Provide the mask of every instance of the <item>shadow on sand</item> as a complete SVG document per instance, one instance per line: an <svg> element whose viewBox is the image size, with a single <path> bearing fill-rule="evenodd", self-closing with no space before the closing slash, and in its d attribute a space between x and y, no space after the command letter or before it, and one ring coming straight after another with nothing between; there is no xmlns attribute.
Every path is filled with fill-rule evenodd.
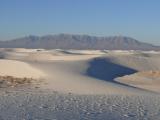
<svg viewBox="0 0 160 120"><path fill-rule="evenodd" d="M89 62L89 66L90 65L88 69L87 70L87 75L98 79L110 82L119 84L127 86L130 86L125 84L115 81L114 79L118 77L121 77L127 75L133 74L137 72L137 71L131 68L130 68L120 65L113 63L109 59L105 58L95 58L95 59Z"/></svg>

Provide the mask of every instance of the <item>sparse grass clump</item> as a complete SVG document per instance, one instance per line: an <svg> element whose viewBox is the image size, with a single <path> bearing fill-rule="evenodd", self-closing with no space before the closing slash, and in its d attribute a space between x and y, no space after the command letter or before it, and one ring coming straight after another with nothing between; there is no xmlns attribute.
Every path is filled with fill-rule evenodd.
<svg viewBox="0 0 160 120"><path fill-rule="evenodd" d="M35 79L31 78L26 78L28 77L21 78L10 76L0 76L0 85L1 89L3 87L15 87L20 85L29 84Z"/></svg>

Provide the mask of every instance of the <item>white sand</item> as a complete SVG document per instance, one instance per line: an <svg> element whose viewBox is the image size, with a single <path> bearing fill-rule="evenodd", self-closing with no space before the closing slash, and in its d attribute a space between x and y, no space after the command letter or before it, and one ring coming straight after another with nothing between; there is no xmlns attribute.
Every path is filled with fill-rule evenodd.
<svg viewBox="0 0 160 120"><path fill-rule="evenodd" d="M159 107L160 109L160 85L159 72L151 73L147 71L160 71L160 52L126 51L111 51L103 50L105 51L73 50L50 50L17 48L19 49L0 49L0 75L5 75L17 77L26 77L39 78L43 77L42 81L38 85L38 87L32 86L28 86L9 88L0 88L0 120L42 120L46 119L51 120L53 119L58 120L72 120L70 119L79 120L85 119L100 120L106 119L113 120L119 120L117 119L126 120L159 120L160 116Z"/></svg>
<svg viewBox="0 0 160 120"><path fill-rule="evenodd" d="M159 71L156 71L152 73L151 71L146 71L142 72L139 72L135 74L122 77L117 79L117 81L121 82L122 83L129 84L127 85L133 86L139 88L145 89L150 91L154 91L155 92L160 93L160 76Z"/></svg>
<svg viewBox="0 0 160 120"><path fill-rule="evenodd" d="M5 60L1 59L0 62L0 75L3 76L7 76L22 77L37 78L44 77L45 75L44 73L39 70L35 68L34 68L28 64L23 62L12 60Z"/></svg>
<svg viewBox="0 0 160 120"><path fill-rule="evenodd" d="M68 92L72 93L81 94L120 94L118 93L125 94L132 94L136 93L137 90L116 84L108 82L101 80L85 75L85 71L87 70L88 66L88 62L82 61L61 61L59 62L55 61L49 63L45 62L34 64L36 63L32 63L33 66L37 68L42 69L45 71L48 76L45 82L47 84L42 84L42 86L45 90L47 88L57 91L68 93Z"/></svg>
<svg viewBox="0 0 160 120"><path fill-rule="evenodd" d="M133 94L143 92L146 90L141 90L145 87L136 86L123 81L123 85L114 81L118 78L128 75L128 72L132 72L129 74L134 74L135 72L147 70L160 70L160 65L159 61L160 61L159 53L155 52L131 51L109 51L91 50L93 51L85 50L55 50L33 49L29 49L20 48L16 49L1 49L0 51L3 59L0 60L0 75L9 75L19 77L41 77L45 76L44 84L40 84L43 89L51 89L57 91L68 93L68 92L80 94ZM148 90L153 91L152 89L156 84L152 84Z"/></svg>

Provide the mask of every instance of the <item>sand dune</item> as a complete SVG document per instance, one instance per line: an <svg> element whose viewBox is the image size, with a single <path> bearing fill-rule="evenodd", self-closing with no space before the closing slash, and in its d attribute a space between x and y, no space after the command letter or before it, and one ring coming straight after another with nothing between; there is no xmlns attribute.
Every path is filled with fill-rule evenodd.
<svg viewBox="0 0 160 120"><path fill-rule="evenodd" d="M87 52L86 50L87 54L82 54L81 56L81 51L78 51L73 54L68 52L70 50L66 50L67 51L65 52L64 52L65 50L50 50L36 49L30 49L32 50L16 48L15 50L10 48L9 50L3 49L0 50L0 58L3 59L22 60L20 61L55 61L60 60L67 61L65 60L69 61L80 60L90 59L96 57L101 56L102 53L100 52L95 52L98 54L93 54L91 53L95 51L93 51L89 53L89 51ZM84 52L83 50L82 52Z"/></svg>
<svg viewBox="0 0 160 120"><path fill-rule="evenodd" d="M159 59L160 61L159 53L155 52L131 51L115 51L83 50L55 50L33 49L28 49L21 48L17 49L0 49L1 57L0 63L1 67L0 72L1 75L9 75L19 77L38 77L45 76L44 84L40 84L43 89L52 89L56 91L64 92L68 92L80 94L126 94L145 93L146 90L153 91L152 89L145 89L137 85L128 84L128 82L119 80L117 79L134 74L141 71L156 70L160 70L160 66ZM154 84L151 85L154 87Z"/></svg>
<svg viewBox="0 0 160 120"><path fill-rule="evenodd" d="M9 76L20 77L24 77L39 78L45 76L45 74L41 71L37 69L34 68L28 64L27 63L13 60L7 60L1 59L0 62L0 75L3 76Z"/></svg>
<svg viewBox="0 0 160 120"><path fill-rule="evenodd" d="M118 80L121 84L122 83L132 86L139 88L140 88L152 91L159 93L160 93L160 72L158 71L141 71L143 72L139 72L132 75L128 75L117 79L117 82Z"/></svg>
<svg viewBox="0 0 160 120"><path fill-rule="evenodd" d="M63 92L67 92L83 94L123 94L131 94L144 91L139 87L135 88L135 86L130 85L126 83L122 83L115 80L117 78L136 73L137 72L143 70L150 70L159 69L159 66L157 66L158 62L158 60L154 58L147 58L142 56L141 58L140 58L132 53L131 55L121 53L123 54L118 54L118 56L116 52L116 54L108 54L95 56L89 55L71 55L67 56L69 57L71 61L68 61L66 55L62 56L65 59L58 61L59 60L54 61L38 63L32 63L32 65L39 68L39 69L43 69L50 77L46 80L49 84L45 86L51 89L55 89L55 90ZM153 65L153 60L157 61ZM75 56L80 59L74 59ZM58 58L60 56L54 56ZM146 63L143 63L145 59Z"/></svg>
<svg viewBox="0 0 160 120"><path fill-rule="evenodd" d="M133 94L138 93L135 91L140 91L131 87L128 87L123 85L97 78L93 76L89 76L91 75L87 72L87 69L90 67L88 63L90 61L86 61L82 60L83 61L56 61L48 63L44 62L34 63L30 63L35 67L41 69L43 69L46 73L48 77L46 79L45 84L42 85L42 88L47 89L53 89L53 90L67 93L86 94Z"/></svg>
<svg viewBox="0 0 160 120"><path fill-rule="evenodd" d="M69 54L82 55L97 55L98 53L98 55L102 54L102 55L106 53L102 50L62 50L60 49L59 51L65 54Z"/></svg>

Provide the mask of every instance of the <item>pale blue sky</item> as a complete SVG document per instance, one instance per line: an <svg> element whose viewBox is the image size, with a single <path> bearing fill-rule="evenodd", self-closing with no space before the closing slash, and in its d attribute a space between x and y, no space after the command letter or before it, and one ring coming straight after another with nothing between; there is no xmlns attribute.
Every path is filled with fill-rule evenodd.
<svg viewBox="0 0 160 120"><path fill-rule="evenodd" d="M152 43L160 45L160 0L0 0L0 40L6 40L10 39L24 36L29 35L41 35L62 33L85 34L104 36L108 36L119 35L129 36L137 39L141 41Z"/></svg>

